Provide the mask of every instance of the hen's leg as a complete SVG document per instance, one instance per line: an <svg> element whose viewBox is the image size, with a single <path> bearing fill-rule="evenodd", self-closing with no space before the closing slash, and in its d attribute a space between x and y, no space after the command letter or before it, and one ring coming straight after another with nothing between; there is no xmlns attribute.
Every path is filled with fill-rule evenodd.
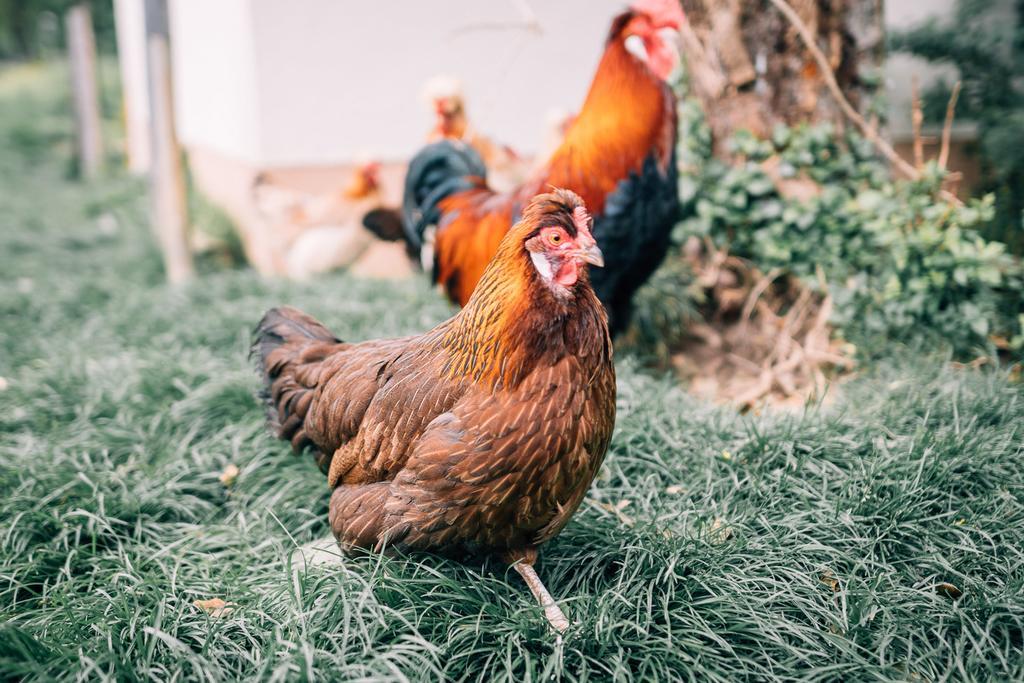
<svg viewBox="0 0 1024 683"><path fill-rule="evenodd" d="M358 485L342 485L335 488L332 494L330 508L330 523L333 532L343 549L360 548L381 548L383 544L406 544L411 542L411 547L444 547L443 542L428 543L430 536L411 534L408 523L397 520L388 510L388 503L392 496L392 481ZM532 547L504 553L503 559L515 568L543 609L545 616L553 628L560 633L568 628L569 622L540 579L533 567L537 557L537 550ZM421 529L430 529L428 524Z"/></svg>
<svg viewBox="0 0 1024 683"><path fill-rule="evenodd" d="M528 587L543 609L545 616L553 628L560 633L565 631L569 625L568 620L540 579L533 567L537 557L537 549L529 549L520 551L514 551L506 554L506 559L521 576Z"/></svg>

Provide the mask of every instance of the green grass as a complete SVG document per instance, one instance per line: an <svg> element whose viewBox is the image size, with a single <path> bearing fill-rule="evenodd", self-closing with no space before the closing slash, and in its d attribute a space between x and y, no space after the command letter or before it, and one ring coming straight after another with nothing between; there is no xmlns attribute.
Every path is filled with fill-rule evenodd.
<svg viewBox="0 0 1024 683"><path fill-rule="evenodd" d="M700 403L667 378L645 375L631 358L620 359L617 428L608 460L578 516L542 554L540 573L576 625L557 644L516 574L497 564L467 566L431 557L347 559L342 566L295 573L288 560L295 546L325 536L328 490L316 467L264 433L247 351L249 330L266 307L287 302L311 312L345 337L357 339L422 331L451 311L423 282L384 285L331 276L303 286L263 280L246 271L208 273L192 286L176 290L162 284L159 259L146 228L142 184L119 175L87 186L67 179L68 123L53 72L0 71L0 374L7 382L0 404L0 678L223 679L602 680L1007 680L1024 678L1024 392L1001 372L953 371L941 356L914 359L902 352L845 385L838 403L787 416L744 416ZM215 597L237 603L230 614L214 619L192 606L194 600ZM217 477L229 462L242 470L227 490ZM954 601L943 582L963 592Z"/></svg>

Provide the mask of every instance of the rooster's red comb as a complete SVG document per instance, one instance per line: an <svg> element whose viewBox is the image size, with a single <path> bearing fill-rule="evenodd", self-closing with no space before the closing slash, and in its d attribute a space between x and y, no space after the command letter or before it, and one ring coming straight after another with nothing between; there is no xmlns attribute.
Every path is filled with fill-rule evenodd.
<svg viewBox="0 0 1024 683"><path fill-rule="evenodd" d="M646 14L657 28L669 28L678 29L684 24L686 20L679 0L634 0L630 8L635 12Z"/></svg>

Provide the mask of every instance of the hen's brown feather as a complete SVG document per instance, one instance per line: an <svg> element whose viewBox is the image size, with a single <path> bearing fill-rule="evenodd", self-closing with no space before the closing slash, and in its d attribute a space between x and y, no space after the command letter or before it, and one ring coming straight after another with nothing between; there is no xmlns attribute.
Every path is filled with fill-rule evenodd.
<svg viewBox="0 0 1024 683"><path fill-rule="evenodd" d="M282 436L297 446L312 443L331 487L331 529L345 546L425 549L458 554L529 549L556 536L580 503L607 450L614 422L615 380L605 314L584 275L575 287L570 301L561 301L542 283L523 246L524 239L557 212L572 214L571 193L541 197L527 210L525 220L507 234L467 306L453 318L421 336L347 344L338 341L318 323L293 309L274 309L260 322L255 348L262 359Z"/></svg>

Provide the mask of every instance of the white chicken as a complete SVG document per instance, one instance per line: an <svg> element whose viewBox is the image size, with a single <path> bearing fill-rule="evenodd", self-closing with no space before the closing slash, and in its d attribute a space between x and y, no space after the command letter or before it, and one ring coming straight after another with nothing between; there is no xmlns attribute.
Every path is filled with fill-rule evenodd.
<svg viewBox="0 0 1024 683"><path fill-rule="evenodd" d="M325 194L316 194L274 184L263 177L258 179L254 191L257 209L273 227L283 248L283 269L286 275L294 279L303 280L317 274L352 266L377 239L362 225L362 217L369 211L380 206L382 202L379 178L380 163L367 161L356 168L348 185L342 190Z"/></svg>

